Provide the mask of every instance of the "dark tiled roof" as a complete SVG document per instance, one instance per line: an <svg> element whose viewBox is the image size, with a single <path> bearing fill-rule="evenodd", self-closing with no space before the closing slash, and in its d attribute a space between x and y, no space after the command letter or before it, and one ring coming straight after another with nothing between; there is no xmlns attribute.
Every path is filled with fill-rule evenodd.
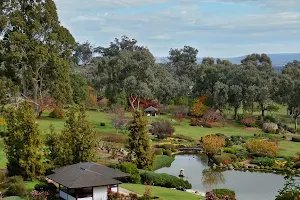
<svg viewBox="0 0 300 200"><path fill-rule="evenodd" d="M48 175L47 177L57 183L69 188L81 188L97 186L101 186L117 184L121 183L120 181L116 180L117 178L128 177L129 175L111 168L91 162L81 163L75 164L53 170L55 174Z"/></svg>
<svg viewBox="0 0 300 200"><path fill-rule="evenodd" d="M147 108L143 111L150 112L157 112L158 110L158 109L152 106L151 106Z"/></svg>

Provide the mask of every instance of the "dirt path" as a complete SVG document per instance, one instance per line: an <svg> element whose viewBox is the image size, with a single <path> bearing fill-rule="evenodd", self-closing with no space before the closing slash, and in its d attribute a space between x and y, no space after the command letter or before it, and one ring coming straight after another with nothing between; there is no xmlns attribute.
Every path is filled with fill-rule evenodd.
<svg viewBox="0 0 300 200"><path fill-rule="evenodd" d="M139 196L143 196L141 195L136 193L121 187L119 187L119 193L123 194L128 195L131 193L136 194Z"/></svg>

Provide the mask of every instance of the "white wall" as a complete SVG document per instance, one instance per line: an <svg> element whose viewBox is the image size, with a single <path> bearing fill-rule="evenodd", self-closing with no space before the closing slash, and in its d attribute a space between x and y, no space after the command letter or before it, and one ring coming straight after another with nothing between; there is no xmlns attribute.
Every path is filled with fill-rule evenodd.
<svg viewBox="0 0 300 200"><path fill-rule="evenodd" d="M78 198L78 200L92 200L94 198L90 197L87 197L83 198Z"/></svg>
<svg viewBox="0 0 300 200"><path fill-rule="evenodd" d="M114 186L116 187L111 186L111 191L116 192L118 192L118 185Z"/></svg>
<svg viewBox="0 0 300 200"><path fill-rule="evenodd" d="M107 200L107 186L103 186L99 187L94 187L93 190L93 200Z"/></svg>

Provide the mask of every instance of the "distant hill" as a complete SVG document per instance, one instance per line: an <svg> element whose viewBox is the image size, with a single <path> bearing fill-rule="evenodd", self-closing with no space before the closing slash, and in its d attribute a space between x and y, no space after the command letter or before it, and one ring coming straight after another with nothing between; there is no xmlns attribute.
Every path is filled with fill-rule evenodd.
<svg viewBox="0 0 300 200"><path fill-rule="evenodd" d="M296 60L300 61L300 53L281 53L277 54L269 54L267 55L271 58L274 68L277 70L275 71L279 71L289 62L293 62L291 61ZM244 56L228 58L219 58L223 60L228 60L233 63L236 64L240 64L240 61L246 57L246 55ZM168 62L168 58L166 57L156 57L156 62L159 63L166 63ZM197 63L201 63L202 59L203 58L197 58Z"/></svg>

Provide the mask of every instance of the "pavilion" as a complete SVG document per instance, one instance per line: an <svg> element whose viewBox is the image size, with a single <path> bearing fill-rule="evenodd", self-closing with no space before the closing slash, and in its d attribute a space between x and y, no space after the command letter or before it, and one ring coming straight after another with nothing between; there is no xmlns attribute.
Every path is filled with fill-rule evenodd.
<svg viewBox="0 0 300 200"><path fill-rule="evenodd" d="M156 116L158 112L158 109L152 106L149 107L144 110L148 117L149 116Z"/></svg>
<svg viewBox="0 0 300 200"><path fill-rule="evenodd" d="M107 192L110 191L118 192L119 190L118 184L121 184L121 179L130 176L130 175L114 169L96 163L90 162L84 162L60 168L53 170L53 174L47 176L47 178L53 181L59 185L59 197L66 200L107 200Z"/></svg>

